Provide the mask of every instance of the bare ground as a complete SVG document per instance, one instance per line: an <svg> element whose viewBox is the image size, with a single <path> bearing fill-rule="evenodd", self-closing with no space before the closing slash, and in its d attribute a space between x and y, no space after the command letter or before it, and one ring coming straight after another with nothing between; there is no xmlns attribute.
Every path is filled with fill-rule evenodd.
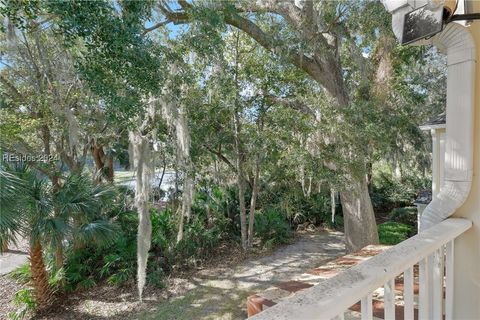
<svg viewBox="0 0 480 320"><path fill-rule="evenodd" d="M74 320L79 319L184 319L246 319L246 298L250 295L265 289L278 282L292 279L302 274L307 269L318 266L344 253L343 234L339 232L318 231L298 234L293 243L276 249L267 255L242 256L240 251L233 249L223 255L218 256L205 267L192 273L173 276L166 281L167 287L163 289L147 288L143 304L138 302L135 285L119 288L102 285L84 292L78 292L58 300L53 308L34 319L70 319Z"/></svg>
<svg viewBox="0 0 480 320"><path fill-rule="evenodd" d="M17 283L9 277L8 273L14 270L28 261L28 243L25 239L21 239L15 244L9 244L9 250L1 254L0 255L0 319L8 319L8 313L13 311L17 308L13 302L13 298L16 292L26 287L26 286Z"/></svg>

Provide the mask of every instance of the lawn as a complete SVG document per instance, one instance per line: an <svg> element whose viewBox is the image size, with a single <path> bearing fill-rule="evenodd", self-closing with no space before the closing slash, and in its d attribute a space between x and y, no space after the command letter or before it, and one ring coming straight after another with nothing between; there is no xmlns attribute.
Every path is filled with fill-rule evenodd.
<svg viewBox="0 0 480 320"><path fill-rule="evenodd" d="M411 236L413 229L412 227L402 223L396 222L385 222L385 223L378 225L378 230L380 243L388 245L394 245L399 243L405 240Z"/></svg>

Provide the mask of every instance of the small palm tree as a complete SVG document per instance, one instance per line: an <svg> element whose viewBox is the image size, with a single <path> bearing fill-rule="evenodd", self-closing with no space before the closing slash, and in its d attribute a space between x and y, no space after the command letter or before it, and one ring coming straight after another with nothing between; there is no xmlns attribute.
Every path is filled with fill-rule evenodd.
<svg viewBox="0 0 480 320"><path fill-rule="evenodd" d="M60 189L54 193L48 181L35 170L25 165L17 165L0 167L0 204L1 208L0 231L0 241L14 241L18 236L28 239L30 247L30 259L32 280L38 305L43 306L48 302L51 292L48 282L48 275L43 258L44 246L58 251L63 252L64 241L76 243L108 242L114 239L115 229L108 219L102 218L101 209L107 196L111 194L111 190L93 186L91 179L77 175L72 175L65 178Z"/></svg>
<svg viewBox="0 0 480 320"><path fill-rule="evenodd" d="M63 237L68 231L68 226L64 224L64 220L52 215L51 190L45 179L42 179L37 173L26 166L22 165L17 165L9 167L2 168L7 170L1 172L2 182L0 190L1 205L1 225L0 230L4 241L14 240L19 236L25 237L29 241L30 249L30 259L32 279L36 298L39 307L47 303L51 293L48 283L48 276L43 258L43 247L45 238L49 236Z"/></svg>

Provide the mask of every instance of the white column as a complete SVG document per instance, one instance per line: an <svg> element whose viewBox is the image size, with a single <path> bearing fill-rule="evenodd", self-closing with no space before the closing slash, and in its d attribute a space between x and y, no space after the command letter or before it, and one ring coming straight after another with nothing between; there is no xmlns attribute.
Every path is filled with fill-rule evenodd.
<svg viewBox="0 0 480 320"><path fill-rule="evenodd" d="M435 128L431 130L432 142L432 193L433 197L437 195L440 191L440 187L441 183L440 178L440 138L438 132Z"/></svg>

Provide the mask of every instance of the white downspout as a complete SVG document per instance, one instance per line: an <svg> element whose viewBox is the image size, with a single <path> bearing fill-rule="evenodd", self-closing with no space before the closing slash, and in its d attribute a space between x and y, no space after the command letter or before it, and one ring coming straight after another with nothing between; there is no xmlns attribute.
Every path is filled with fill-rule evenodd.
<svg viewBox="0 0 480 320"><path fill-rule="evenodd" d="M424 230L449 217L464 203L470 193L473 170L473 151L474 147L473 138L474 119L475 69L476 65L475 54L475 43L468 29L456 23L449 23L443 32L430 39L430 43L438 47L440 51L447 54L447 64L448 68L447 85L446 130L445 163L444 175L445 183L440 192L425 209L421 217L420 228Z"/></svg>

